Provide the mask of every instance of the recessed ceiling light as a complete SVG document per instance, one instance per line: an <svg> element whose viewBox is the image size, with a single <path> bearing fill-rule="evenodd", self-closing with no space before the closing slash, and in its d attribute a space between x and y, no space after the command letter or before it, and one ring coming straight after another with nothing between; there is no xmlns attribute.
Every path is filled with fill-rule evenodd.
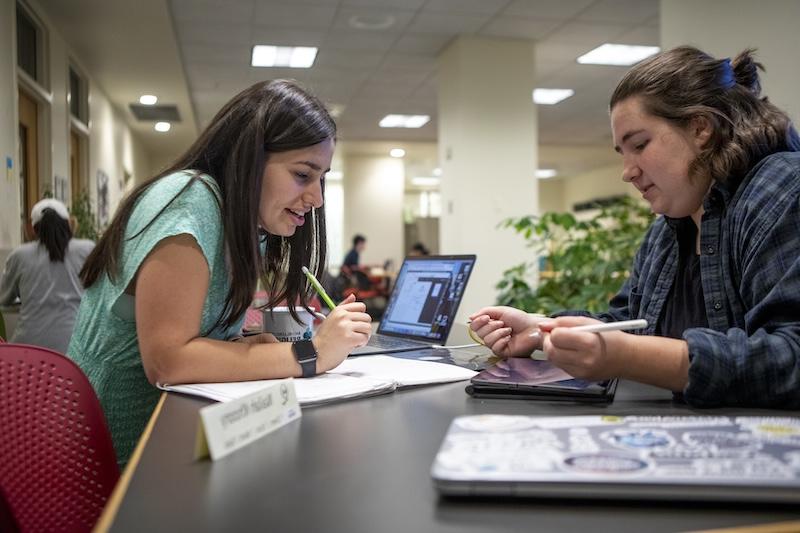
<svg viewBox="0 0 800 533"><path fill-rule="evenodd" d="M394 148L390 150L390 156L396 158L401 158L405 156L405 150L401 148Z"/></svg>
<svg viewBox="0 0 800 533"><path fill-rule="evenodd" d="M548 179L556 176L558 172L554 169L543 168L545 169L537 169L535 173L537 179Z"/></svg>
<svg viewBox="0 0 800 533"><path fill-rule="evenodd" d="M157 122L154 126L155 131L162 132L168 132L171 128L171 124L168 122Z"/></svg>
<svg viewBox="0 0 800 533"><path fill-rule="evenodd" d="M577 58L577 62L581 64L614 65L612 66L630 66L659 52L660 48L656 46L643 46L606 43L598 47Z"/></svg>
<svg viewBox="0 0 800 533"><path fill-rule="evenodd" d="M574 90L569 89L541 88L537 88L532 91L533 103L545 105L554 105L574 95Z"/></svg>
<svg viewBox="0 0 800 533"><path fill-rule="evenodd" d="M267 45L255 45L252 50L251 65L255 67L278 67L301 68L309 68L313 65L318 49L315 47L299 47Z"/></svg>
<svg viewBox="0 0 800 533"><path fill-rule="evenodd" d="M140 96L139 101L140 104L145 105L154 105L156 104L158 100L157 96L148 94L147 94Z"/></svg>
<svg viewBox="0 0 800 533"><path fill-rule="evenodd" d="M434 176L441 176L442 174L442 169L438 167L436 168L434 168L432 172Z"/></svg>
<svg viewBox="0 0 800 533"><path fill-rule="evenodd" d="M440 183L440 179L437 177L429 177L420 176L414 177L411 180L412 185L419 186L425 186L429 187L438 186Z"/></svg>
<svg viewBox="0 0 800 533"><path fill-rule="evenodd" d="M391 114L386 116L379 122L379 126L385 128L420 128L431 120L429 115L407 115Z"/></svg>
<svg viewBox="0 0 800 533"><path fill-rule="evenodd" d="M351 27L358 29L373 30L382 30L387 29L394 25L395 21L395 16L388 14L383 15L354 15L349 18L348 23Z"/></svg>

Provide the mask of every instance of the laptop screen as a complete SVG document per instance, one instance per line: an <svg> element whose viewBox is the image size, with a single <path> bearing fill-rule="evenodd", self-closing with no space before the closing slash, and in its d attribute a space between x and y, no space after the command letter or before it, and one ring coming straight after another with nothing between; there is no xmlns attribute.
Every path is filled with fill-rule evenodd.
<svg viewBox="0 0 800 533"><path fill-rule="evenodd" d="M394 287L378 330L382 334L409 337L432 343L444 343L451 327L475 262L475 255L464 255L460 256L433 256L409 257L405 259L398 274Z"/></svg>

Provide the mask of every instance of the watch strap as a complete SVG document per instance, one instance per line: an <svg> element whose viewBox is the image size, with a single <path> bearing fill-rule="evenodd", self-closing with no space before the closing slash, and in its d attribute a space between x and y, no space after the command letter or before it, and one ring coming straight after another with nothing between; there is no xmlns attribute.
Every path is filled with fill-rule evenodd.
<svg viewBox="0 0 800 533"><path fill-rule="evenodd" d="M316 376L316 369L317 353L312 341L310 340L300 340L292 343L292 350L296 360L300 364L302 371L302 377L305 378Z"/></svg>

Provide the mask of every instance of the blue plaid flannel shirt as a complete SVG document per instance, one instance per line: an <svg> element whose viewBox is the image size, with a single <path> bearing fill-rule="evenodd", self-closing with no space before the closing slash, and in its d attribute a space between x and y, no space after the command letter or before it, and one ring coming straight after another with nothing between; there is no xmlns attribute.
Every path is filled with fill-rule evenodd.
<svg viewBox="0 0 800 533"><path fill-rule="evenodd" d="M693 406L704 407L727 405L800 408L800 152L771 154L758 163L733 191L723 184L715 184L706 198L701 226L701 276L709 328L687 328L682 337L688 342L690 363L688 384L683 392L685 400ZM604 321L644 318L650 325L639 334L653 335L676 274L679 250L673 221L661 216L649 229L635 259L633 272L620 291L610 302L608 311L594 316Z"/></svg>

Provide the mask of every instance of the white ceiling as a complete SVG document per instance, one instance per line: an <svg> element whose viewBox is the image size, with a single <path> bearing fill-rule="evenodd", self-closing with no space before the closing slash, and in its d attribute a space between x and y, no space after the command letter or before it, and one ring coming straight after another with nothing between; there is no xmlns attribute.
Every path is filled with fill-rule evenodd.
<svg viewBox="0 0 800 533"><path fill-rule="evenodd" d="M536 40L536 72L539 86L573 88L576 95L555 106L539 106L539 138L542 145L611 146L606 105L609 95L626 68L578 65L576 57L604 42L659 45L658 0L165 0L71 0L84 15L69 17L62 1L42 0L70 41L114 102L127 111L127 103L146 91L171 95L164 102L177 103L182 115L202 128L229 98L255 81L281 77L297 78L325 101L343 109L337 120L343 141L435 141L437 133L436 67L438 54L458 35ZM310 69L254 68L248 65L253 44L303 45L320 47L315 65ZM388 113L431 114L432 121L416 130L378 128L378 121ZM350 23L354 16L363 20L394 19L391 27L379 30L357 29ZM164 136L153 135L147 127L139 128L151 149L162 150ZM569 161L546 161L550 165L581 169L573 150ZM587 150L586 166L597 165L596 150ZM183 84L188 98L185 102L174 88ZM178 65L169 57L176 52Z"/></svg>

